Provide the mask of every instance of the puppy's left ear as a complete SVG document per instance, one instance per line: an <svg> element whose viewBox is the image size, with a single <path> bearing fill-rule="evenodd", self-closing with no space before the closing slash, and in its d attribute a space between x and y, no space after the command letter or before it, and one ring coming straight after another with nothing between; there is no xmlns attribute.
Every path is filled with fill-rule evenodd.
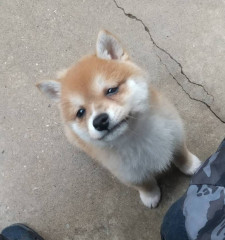
<svg viewBox="0 0 225 240"><path fill-rule="evenodd" d="M58 81L51 80L48 80L40 82L37 84L36 85L42 93L43 93L50 99L56 102L58 102L60 101L61 93L61 83Z"/></svg>
<svg viewBox="0 0 225 240"><path fill-rule="evenodd" d="M110 33L104 30L103 30L99 32L97 39L96 49L98 57L103 59L124 60L124 61L127 60L129 58L128 55L123 48L119 40Z"/></svg>

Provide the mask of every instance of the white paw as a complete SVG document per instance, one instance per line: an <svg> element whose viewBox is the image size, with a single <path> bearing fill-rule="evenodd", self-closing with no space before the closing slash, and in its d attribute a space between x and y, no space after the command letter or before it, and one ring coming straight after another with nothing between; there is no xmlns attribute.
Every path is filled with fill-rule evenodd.
<svg viewBox="0 0 225 240"><path fill-rule="evenodd" d="M139 192L140 196L141 199L143 203L146 207L153 208L157 207L158 204L160 200L161 196L160 190L157 186L156 190L155 190L151 192L145 192L141 191Z"/></svg>
<svg viewBox="0 0 225 240"><path fill-rule="evenodd" d="M187 166L189 167L185 166L184 166L182 170L185 174L189 175L193 175L199 168L201 166L201 162L198 157L191 153L189 153L189 157L191 165Z"/></svg>

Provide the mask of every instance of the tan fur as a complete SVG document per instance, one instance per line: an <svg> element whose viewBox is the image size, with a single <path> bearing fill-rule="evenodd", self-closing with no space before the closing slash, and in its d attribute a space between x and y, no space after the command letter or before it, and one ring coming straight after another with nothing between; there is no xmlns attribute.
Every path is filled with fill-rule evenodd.
<svg viewBox="0 0 225 240"><path fill-rule="evenodd" d="M100 108L104 111L107 107L107 101L111 104L112 99L116 104L123 105L123 95L126 94L127 89L123 85L126 79L132 75L138 74L141 70L131 65L97 58L95 55L85 57L75 65L70 68L64 76L60 80L62 84L61 101L61 109L64 122L68 122L74 120L76 117L76 113L80 106L75 106L71 101L71 96L78 94L84 98L85 102L85 106L87 114L82 120L78 120L80 123L81 127L85 127L87 123L85 120L90 116L90 112L91 102L94 102L96 106ZM93 91L93 81L97 75L102 75L107 82L108 87L115 86L120 86L120 93L111 97L110 97L109 101L104 95L104 91L100 94ZM105 106L103 108L102 106L103 101Z"/></svg>
<svg viewBox="0 0 225 240"><path fill-rule="evenodd" d="M107 156L109 153L109 149L106 150L101 148L97 148L93 145L86 142L81 139L69 128L65 125L65 133L70 143L76 146L78 146L85 152L94 159L98 161L102 164L104 165L104 160ZM160 97L162 97L159 91L158 91L154 88L152 86L149 88L150 94L151 92L150 97L151 107L155 108L155 109L159 108L160 110ZM63 113L62 116L64 121L70 121L73 116L74 119L74 113L73 109L71 112L72 106L71 108L67 106L63 105L61 111L62 109ZM147 185L147 183L143 182L143 186ZM66 114L71 114L69 115Z"/></svg>
<svg viewBox="0 0 225 240"><path fill-rule="evenodd" d="M84 58L75 65L68 70L65 76L61 80L63 85L62 91L62 95L68 94L68 92L74 92L82 93L82 95L89 98L93 97L93 93L92 82L95 76L101 74L103 75L108 83L116 83L121 84L130 76L139 73L140 69L135 68L131 65L129 65L115 61L111 61L97 58L95 54Z"/></svg>

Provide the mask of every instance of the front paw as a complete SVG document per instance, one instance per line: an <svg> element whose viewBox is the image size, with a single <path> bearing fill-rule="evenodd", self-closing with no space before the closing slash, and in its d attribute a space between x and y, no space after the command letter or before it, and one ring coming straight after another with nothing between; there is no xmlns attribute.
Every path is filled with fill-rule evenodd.
<svg viewBox="0 0 225 240"><path fill-rule="evenodd" d="M181 171L187 175L192 175L198 170L201 165L201 162L198 157L191 153L189 153L189 162L187 166L184 165L181 170Z"/></svg>
<svg viewBox="0 0 225 240"><path fill-rule="evenodd" d="M142 201L143 204L147 207L151 208L155 208L157 207L161 197L161 193L159 187L157 187L157 188L150 192L140 191L139 190L140 197Z"/></svg>

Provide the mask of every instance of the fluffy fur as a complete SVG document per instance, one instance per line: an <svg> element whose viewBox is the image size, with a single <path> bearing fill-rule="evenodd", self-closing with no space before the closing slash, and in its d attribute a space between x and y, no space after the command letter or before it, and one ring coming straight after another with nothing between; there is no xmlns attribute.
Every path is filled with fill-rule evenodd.
<svg viewBox="0 0 225 240"><path fill-rule="evenodd" d="M144 71L135 64L129 60L128 55L117 38L106 31L100 31L97 41L96 54L84 57L75 65L60 73L58 79L54 81L44 81L38 84L39 89L52 99L58 103L62 117L66 135L70 141L98 161L121 181L126 184L135 188L139 191L142 202L149 207L156 207L160 199L160 190L155 179L156 175L169 167L172 160L180 170L186 174L192 174L199 167L200 163L199 159L188 151L185 144L185 140L182 122L175 108L170 104L168 100L150 85L147 76ZM108 114L109 118L109 125L107 129L102 131L97 130L93 124L94 119L102 113ZM118 87L118 91L114 94L106 95L107 89ZM80 118L76 115L80 108L85 109L85 114Z"/></svg>

